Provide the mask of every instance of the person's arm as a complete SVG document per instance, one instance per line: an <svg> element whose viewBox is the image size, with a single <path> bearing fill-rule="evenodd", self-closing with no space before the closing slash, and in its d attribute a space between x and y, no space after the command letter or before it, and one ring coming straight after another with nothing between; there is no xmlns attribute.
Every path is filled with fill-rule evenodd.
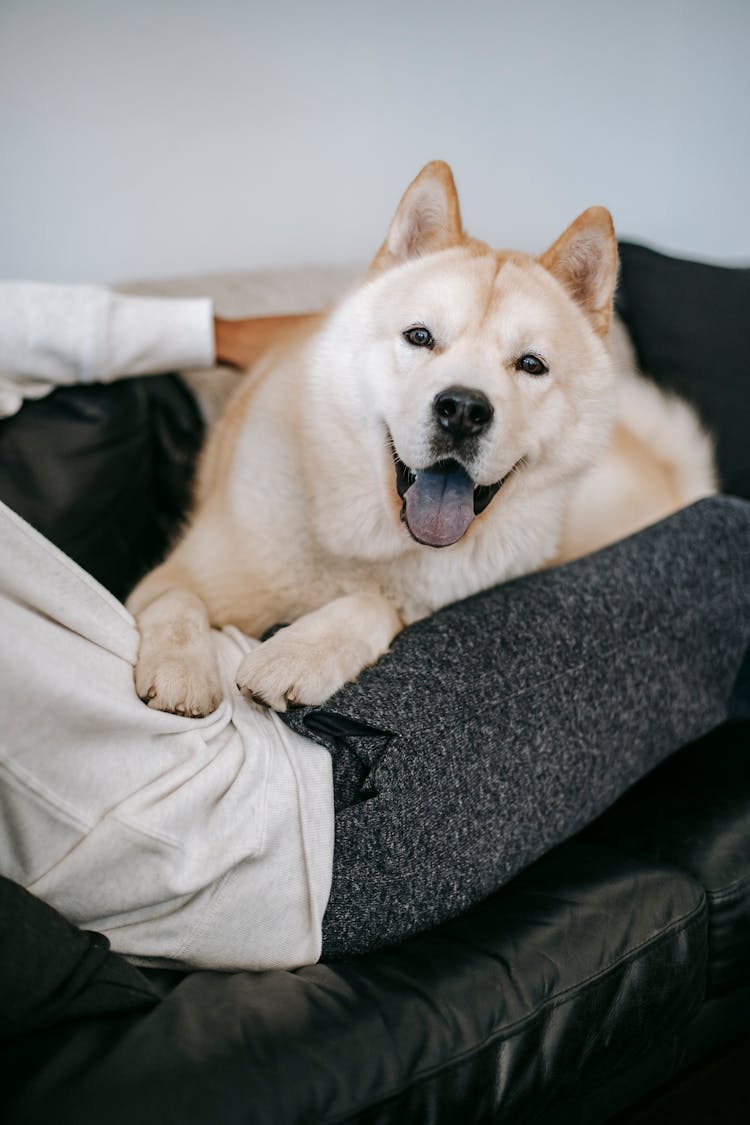
<svg viewBox="0 0 750 1125"><path fill-rule="evenodd" d="M236 320L228 320L218 317L214 319L216 361L243 369L249 367L260 358L262 354L281 341L291 332L304 328L318 318L319 313L278 315Z"/></svg>
<svg viewBox="0 0 750 1125"><path fill-rule="evenodd" d="M0 372L56 384L107 381L122 377L213 365L215 358L212 302L207 298L183 299L144 297L118 294L104 287L89 285L56 285L33 282L0 282Z"/></svg>
<svg viewBox="0 0 750 1125"><path fill-rule="evenodd" d="M95 285L61 285L33 282L0 282L0 418L17 412L24 397L36 398L49 392L54 385L109 381L122 377L213 366L216 362L245 369L289 331L313 318L308 315L272 316L231 320L214 317L212 302L206 298L164 298L126 295Z"/></svg>

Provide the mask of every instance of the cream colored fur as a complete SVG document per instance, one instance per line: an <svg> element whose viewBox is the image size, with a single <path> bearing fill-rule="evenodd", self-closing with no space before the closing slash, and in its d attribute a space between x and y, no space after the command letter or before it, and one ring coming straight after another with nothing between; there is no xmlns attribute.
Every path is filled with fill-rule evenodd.
<svg viewBox="0 0 750 1125"><path fill-rule="evenodd" d="M492 250L464 235L450 170L434 162L409 187L369 275L310 332L261 362L241 383L207 445L200 474L196 507L186 532L166 561L142 581L128 600L142 633L135 688L152 708L198 715L211 711L219 702L219 681L209 628L231 623L256 637L278 621L292 623L243 659L237 675L239 688L261 703L282 711L291 703L318 704L384 654L402 626L482 588L594 549L714 490L711 448L690 410L637 376L620 330L609 336L617 256L610 218L601 208L585 212L541 258ZM418 473L436 462L435 396L453 385L470 386L492 403L492 422L475 442L443 454L462 463L476 485L492 485L508 475L497 494L457 542L439 549L416 543L403 523L389 435L399 459ZM411 346L402 333L415 324L427 324L437 343L433 349ZM521 355L542 357L550 372L533 376L517 368Z"/></svg>

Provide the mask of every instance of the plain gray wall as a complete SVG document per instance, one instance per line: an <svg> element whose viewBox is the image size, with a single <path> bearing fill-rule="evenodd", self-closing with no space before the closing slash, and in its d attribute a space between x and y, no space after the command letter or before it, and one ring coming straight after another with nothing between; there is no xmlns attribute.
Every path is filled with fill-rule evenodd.
<svg viewBox="0 0 750 1125"><path fill-rule="evenodd" d="M402 190L425 161L441 156L454 166L469 231L496 244L541 251L585 206L598 202L611 208L620 233L687 256L729 260L750 257L750 0L494 0L266 1L198 0L0 0L0 276L70 280L110 280L303 262L362 262L376 249Z"/></svg>

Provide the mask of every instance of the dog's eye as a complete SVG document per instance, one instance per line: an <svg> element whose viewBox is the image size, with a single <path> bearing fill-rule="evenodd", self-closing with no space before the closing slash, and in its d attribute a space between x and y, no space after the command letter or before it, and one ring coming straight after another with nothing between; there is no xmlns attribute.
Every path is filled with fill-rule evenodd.
<svg viewBox="0 0 750 1125"><path fill-rule="evenodd" d="M403 336L407 342L416 347L422 347L433 348L435 342L433 337L429 330L423 326L416 326L404 331Z"/></svg>
<svg viewBox="0 0 750 1125"><path fill-rule="evenodd" d="M546 374L549 369L539 357L530 354L526 354L518 359L515 366L517 370L522 371L530 375L539 376Z"/></svg>

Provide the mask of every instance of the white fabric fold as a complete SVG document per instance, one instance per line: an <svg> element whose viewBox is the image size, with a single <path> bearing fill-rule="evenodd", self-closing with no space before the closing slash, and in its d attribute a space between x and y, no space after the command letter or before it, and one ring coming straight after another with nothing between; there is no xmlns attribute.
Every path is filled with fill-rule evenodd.
<svg viewBox="0 0 750 1125"><path fill-rule="evenodd" d="M255 710L236 690L233 679L243 653L258 644L232 628L213 633L224 681L224 699L215 714L196 720L154 711L137 699L132 680L139 639L131 614L103 587L4 505L0 504L0 873L18 881L80 926L105 932L115 949L139 962L232 970L298 967L316 961L320 955L322 918L330 890L334 824L330 757L324 749L290 731L274 714Z"/></svg>

